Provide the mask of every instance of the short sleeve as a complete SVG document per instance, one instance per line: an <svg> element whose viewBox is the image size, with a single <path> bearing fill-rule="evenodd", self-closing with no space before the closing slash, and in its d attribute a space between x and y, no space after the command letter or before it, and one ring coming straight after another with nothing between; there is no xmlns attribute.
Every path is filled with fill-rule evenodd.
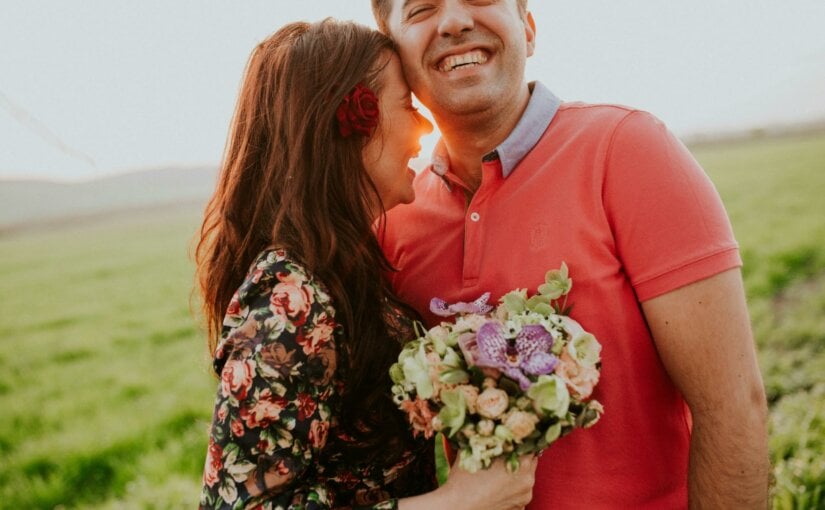
<svg viewBox="0 0 825 510"><path fill-rule="evenodd" d="M201 508L245 508L259 505L263 508L280 508L323 509L330 508L334 499L316 469L315 462L323 448L331 425L337 397L335 379L336 358L334 340L336 325L327 297L298 266L283 261L254 270L230 304L226 323L235 325L224 329L224 338L218 349L218 359L222 363L204 475Z"/></svg>
<svg viewBox="0 0 825 510"><path fill-rule="evenodd" d="M719 196L711 181L687 149L658 119L644 112L635 111L628 114L616 128L606 156L603 195L606 212L616 244L618 255L640 301L644 301L742 264L730 223Z"/></svg>

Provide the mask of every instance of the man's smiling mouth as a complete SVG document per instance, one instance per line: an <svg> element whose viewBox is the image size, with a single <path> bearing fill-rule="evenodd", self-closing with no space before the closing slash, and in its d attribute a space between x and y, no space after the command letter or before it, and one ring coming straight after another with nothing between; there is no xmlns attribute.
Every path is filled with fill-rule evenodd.
<svg viewBox="0 0 825 510"><path fill-rule="evenodd" d="M481 65L487 62L488 58L487 54L481 50L475 50L456 55L450 55L442 60L437 67L441 72L449 72L461 68L479 65Z"/></svg>

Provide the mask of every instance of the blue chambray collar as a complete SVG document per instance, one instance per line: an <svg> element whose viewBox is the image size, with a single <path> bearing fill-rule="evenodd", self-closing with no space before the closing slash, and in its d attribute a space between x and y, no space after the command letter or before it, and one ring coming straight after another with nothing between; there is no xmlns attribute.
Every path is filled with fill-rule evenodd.
<svg viewBox="0 0 825 510"><path fill-rule="evenodd" d="M508 177L523 158L533 149L552 121L561 104L561 100L540 82L531 82L531 96L523 115L509 136L498 146L483 157L483 161L500 160L503 178ZM431 171L444 178L449 171L450 161L443 140L439 140L433 152L431 159ZM444 182L451 188L450 182L445 178Z"/></svg>

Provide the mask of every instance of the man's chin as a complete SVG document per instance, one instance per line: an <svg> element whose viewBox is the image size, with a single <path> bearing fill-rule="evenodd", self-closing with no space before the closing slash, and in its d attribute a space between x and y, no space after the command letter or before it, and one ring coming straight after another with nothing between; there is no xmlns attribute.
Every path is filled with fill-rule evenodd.
<svg viewBox="0 0 825 510"><path fill-rule="evenodd" d="M495 97L486 93L486 91L464 91L463 93L434 98L433 105L430 109L434 115L439 117L450 116L454 117L459 116L476 116L485 112L489 112L498 102Z"/></svg>

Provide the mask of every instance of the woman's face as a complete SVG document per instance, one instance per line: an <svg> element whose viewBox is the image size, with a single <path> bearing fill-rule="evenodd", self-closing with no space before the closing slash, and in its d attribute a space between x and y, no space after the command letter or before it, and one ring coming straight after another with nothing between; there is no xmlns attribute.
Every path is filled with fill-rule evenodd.
<svg viewBox="0 0 825 510"><path fill-rule="evenodd" d="M397 55L393 52L389 62L382 71L378 79L382 86L378 96L378 101L380 113L378 126L361 153L366 170L377 189L385 211L401 203L411 203L415 197L412 184L416 173L408 166L409 160L417 156L420 150L419 137L432 131L433 126L427 119L420 115L412 104L411 93L402 73L400 61Z"/></svg>

